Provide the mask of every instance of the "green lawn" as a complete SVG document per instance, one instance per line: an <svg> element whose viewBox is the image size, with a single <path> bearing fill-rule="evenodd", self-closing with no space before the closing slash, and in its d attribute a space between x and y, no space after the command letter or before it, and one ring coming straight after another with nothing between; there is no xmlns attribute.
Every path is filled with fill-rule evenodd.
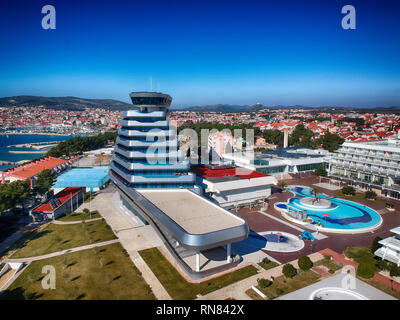
<svg viewBox="0 0 400 320"><path fill-rule="evenodd" d="M319 260L314 263L314 266L324 266L328 268L328 270L336 271L342 268L340 265L333 260L331 260L329 256L325 256L324 259Z"/></svg>
<svg viewBox="0 0 400 320"><path fill-rule="evenodd" d="M262 297L251 288L245 291L245 293L253 300L265 300Z"/></svg>
<svg viewBox="0 0 400 320"><path fill-rule="evenodd" d="M18 241L14 245L10 250L18 250L10 257L15 258L19 258L37 256L59 251L67 249L114 239L116 238L111 229L104 220L98 220L96 221L66 225L58 225L50 223L45 228L36 230Z"/></svg>
<svg viewBox="0 0 400 320"><path fill-rule="evenodd" d="M344 253L348 258L352 258L355 262L360 263L370 263L375 264L376 262L374 254L371 252L371 248L366 246L360 246L356 247L350 247L346 249L345 249Z"/></svg>
<svg viewBox="0 0 400 320"><path fill-rule="evenodd" d="M173 299L182 300L195 299L198 293L204 295L233 283L241 280L253 275L257 274L257 269L253 266L248 266L232 272L210 280L195 284L186 281L162 254L157 248L153 248L145 250L139 252L141 256L170 295Z"/></svg>
<svg viewBox="0 0 400 320"><path fill-rule="evenodd" d="M284 295L302 288L312 284L318 282L321 276L310 270L307 271L300 271L295 277L291 278L287 278L283 275L275 278L272 284L268 287L263 289L258 286L256 287L265 294L269 299L273 299L279 296ZM282 290L279 294L277 290Z"/></svg>
<svg viewBox="0 0 400 320"><path fill-rule="evenodd" d="M63 215L56 220L66 222L84 220L89 220L90 218L90 213L87 214L82 212L74 212L68 215ZM101 216L98 211L92 211L91 216L92 219L98 218L102 217Z"/></svg>
<svg viewBox="0 0 400 320"><path fill-rule="evenodd" d="M155 299L154 295L136 267L132 262L119 243L115 243L103 247L76 252L43 260L32 262L1 297L1 299L33 299L54 300L77 299L104 300L127 299L141 300L146 299ZM41 282L44 275L41 271L44 265L51 265L55 267L56 275L56 289L43 289Z"/></svg>
<svg viewBox="0 0 400 320"><path fill-rule="evenodd" d="M267 263L266 263L263 261L257 264L259 265L265 269L266 270L272 269L273 268L279 266L279 264L278 263L274 261L270 261Z"/></svg>

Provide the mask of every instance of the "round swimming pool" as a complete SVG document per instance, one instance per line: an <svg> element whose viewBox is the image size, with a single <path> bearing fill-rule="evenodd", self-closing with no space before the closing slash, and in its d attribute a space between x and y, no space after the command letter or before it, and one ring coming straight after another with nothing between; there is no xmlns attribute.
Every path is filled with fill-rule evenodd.
<svg viewBox="0 0 400 320"><path fill-rule="evenodd" d="M329 208L312 208L301 203L301 199L307 197L314 197L311 188L303 186L288 186L286 189L294 194L295 198L290 198L287 203L278 203L274 206L279 210L291 210L301 212L306 212L309 218L313 219L315 224L320 223L321 227L320 230L333 231L340 232L344 231L353 232L359 232L368 231L377 227L381 224L382 220L379 214L369 207L351 201L329 197L324 194L319 194L318 198L330 200L331 204Z"/></svg>

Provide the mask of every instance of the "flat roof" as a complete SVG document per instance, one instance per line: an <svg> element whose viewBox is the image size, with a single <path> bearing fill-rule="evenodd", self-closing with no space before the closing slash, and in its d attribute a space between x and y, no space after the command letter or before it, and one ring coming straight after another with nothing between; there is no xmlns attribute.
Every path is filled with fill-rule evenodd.
<svg viewBox="0 0 400 320"><path fill-rule="evenodd" d="M222 208L186 189L171 189L155 190L135 189L173 220L187 232L191 234L203 234L239 226L243 225L243 220L226 210Z"/></svg>
<svg viewBox="0 0 400 320"><path fill-rule="evenodd" d="M264 177L268 177L269 175L256 171L254 171L238 167L218 169L209 168L202 166L191 167L191 171L197 175L203 177L212 182L216 182L231 181L241 179L250 179Z"/></svg>

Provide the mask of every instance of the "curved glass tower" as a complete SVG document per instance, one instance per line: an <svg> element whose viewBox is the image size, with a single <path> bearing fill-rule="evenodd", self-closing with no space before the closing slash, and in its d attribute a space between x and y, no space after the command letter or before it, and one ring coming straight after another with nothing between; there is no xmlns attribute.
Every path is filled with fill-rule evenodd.
<svg viewBox="0 0 400 320"><path fill-rule="evenodd" d="M130 94L133 105L133 110L124 112L117 138L111 165L111 169L113 176L129 187L138 188L190 188L194 186L195 176L189 172L189 163L184 161L184 153L178 150L178 141L175 135L175 130L172 130L166 116L172 100L170 95L152 92L134 92Z"/></svg>

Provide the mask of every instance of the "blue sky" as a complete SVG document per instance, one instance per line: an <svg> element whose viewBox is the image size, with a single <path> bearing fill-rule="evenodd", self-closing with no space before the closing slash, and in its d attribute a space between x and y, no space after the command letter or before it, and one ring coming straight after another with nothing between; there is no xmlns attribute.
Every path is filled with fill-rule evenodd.
<svg viewBox="0 0 400 320"><path fill-rule="evenodd" d="M266 105L355 106L360 107L400 106L400 4L395 1L352 1L321 0L317 1L286 0L276 1L217 1L200 0L172 1L83 1L36 1L2 0L0 8L0 97L25 94L51 96L76 96L88 98L112 98L128 102L130 91L149 90L151 76L154 88L173 95L175 107L221 103L236 104L252 104L260 102ZM42 30L41 25L41 7L50 3L56 7L56 30ZM343 30L341 7L350 3L356 8L357 30Z"/></svg>

